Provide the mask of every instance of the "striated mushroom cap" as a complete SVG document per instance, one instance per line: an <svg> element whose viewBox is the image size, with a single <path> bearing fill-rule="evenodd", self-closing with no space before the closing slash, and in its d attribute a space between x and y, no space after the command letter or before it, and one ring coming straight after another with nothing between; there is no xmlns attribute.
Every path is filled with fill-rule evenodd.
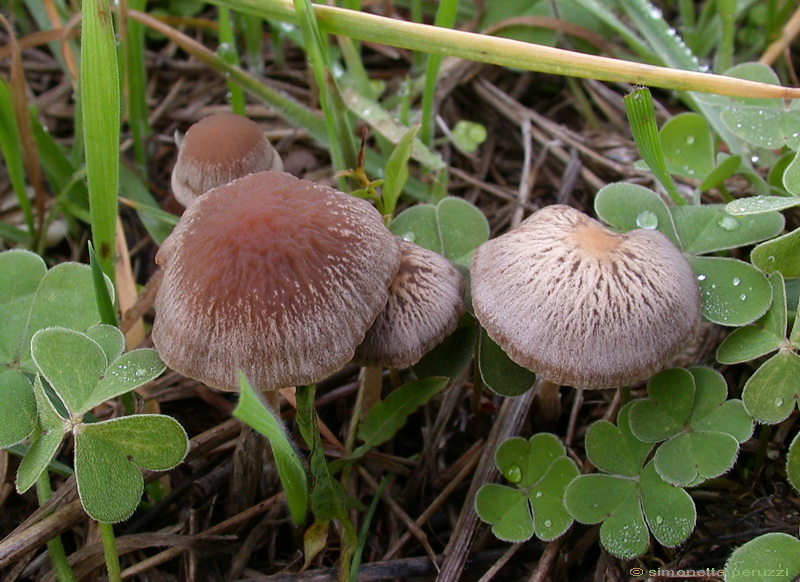
<svg viewBox="0 0 800 582"><path fill-rule="evenodd" d="M368 202L284 173L261 171L208 192L189 207L156 256L164 270L163 280L155 302L156 316L151 336L164 362L179 373L223 390L238 390L237 369L242 369L255 387L265 390L315 382L346 365L388 299L388 288L400 264L399 242L384 226L380 214Z"/></svg>
<svg viewBox="0 0 800 582"><path fill-rule="evenodd" d="M222 112L203 118L188 129L181 143L171 179L171 186L175 198L187 208L201 195L212 189L249 174L265 170L282 171L283 165L280 157L256 123L249 119L232 113Z"/></svg>
<svg viewBox="0 0 800 582"><path fill-rule="evenodd" d="M652 230L637 230L624 234L615 233L577 210L563 205L553 205L536 212L516 229L481 246L474 255L472 269L472 298L476 316L492 339L500 345L514 361L554 382L581 388L608 388L628 385L652 376L694 333L700 322L700 296L694 273L682 254L662 233Z"/></svg>
<svg viewBox="0 0 800 582"><path fill-rule="evenodd" d="M400 239L402 255L400 266L390 286L388 302L356 351L353 363L364 366L380 366L403 368L413 365L454 330L464 309L463 299L465 287L464 279L448 260L437 253L410 242Z"/></svg>

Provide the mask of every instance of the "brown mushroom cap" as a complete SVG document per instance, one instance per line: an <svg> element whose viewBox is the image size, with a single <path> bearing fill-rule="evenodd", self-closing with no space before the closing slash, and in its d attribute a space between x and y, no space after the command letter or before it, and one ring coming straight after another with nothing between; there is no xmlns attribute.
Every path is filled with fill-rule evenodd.
<svg viewBox="0 0 800 582"><path fill-rule="evenodd" d="M661 368L669 357L691 338L700 323L699 289L692 269L679 250L662 233L652 230L637 230L624 234L615 233L579 211L563 205L553 205L536 212L516 229L481 246L474 255L472 269L472 297L475 314L488 333L514 361L554 382L581 388L605 388L625 386L649 377Z"/></svg>
<svg viewBox="0 0 800 582"><path fill-rule="evenodd" d="M171 180L171 185L175 198L187 208L201 195L212 189L249 174L266 170L283 171L282 160L256 123L249 119L232 113L222 112L203 118L188 129L181 143Z"/></svg>
<svg viewBox="0 0 800 582"><path fill-rule="evenodd" d="M448 260L436 253L400 238L402 255L399 269L390 286L388 302L355 352L354 363L365 366L384 366L396 368L404 368L415 364L429 351L454 330L464 309L463 299L465 287L464 279Z"/></svg>
<svg viewBox="0 0 800 582"><path fill-rule="evenodd" d="M400 264L399 242L384 226L381 216L368 202L320 185L279 172L260 172L207 192L189 208L157 254L157 262L163 265L164 275L155 303L156 315L152 336L164 363L182 374L223 390L238 390L237 369L242 369L253 384L263 390L315 382L345 365L388 299L388 288Z"/></svg>

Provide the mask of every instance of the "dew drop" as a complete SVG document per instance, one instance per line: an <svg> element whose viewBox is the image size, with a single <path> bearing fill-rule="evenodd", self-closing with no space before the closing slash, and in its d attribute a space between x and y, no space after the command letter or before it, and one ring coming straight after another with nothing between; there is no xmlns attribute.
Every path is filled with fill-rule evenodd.
<svg viewBox="0 0 800 582"><path fill-rule="evenodd" d="M535 495L536 498L540 498L544 495L543 494L541 491L537 491Z"/></svg>
<svg viewBox="0 0 800 582"><path fill-rule="evenodd" d="M657 516L655 520L657 524L662 524L664 521L663 517L659 515L660 516Z"/></svg>
<svg viewBox="0 0 800 582"><path fill-rule="evenodd" d="M407 241L408 242L415 242L415 233L410 231L405 233L402 236L403 240Z"/></svg>
<svg viewBox="0 0 800 582"><path fill-rule="evenodd" d="M658 219L657 215L653 211L646 210L639 213L636 218L636 223L639 228L648 229L652 230L658 228Z"/></svg>
<svg viewBox="0 0 800 582"><path fill-rule="evenodd" d="M745 294L741 294L740 296L740 300L745 301L747 299L747 295Z"/></svg>
<svg viewBox="0 0 800 582"><path fill-rule="evenodd" d="M515 483L519 483L522 478L522 472L519 466L511 465L504 472L506 479L510 482Z"/></svg>
<svg viewBox="0 0 800 582"><path fill-rule="evenodd" d="M552 521L548 519L544 521L543 524L546 528L548 528L552 527Z"/></svg>
<svg viewBox="0 0 800 582"><path fill-rule="evenodd" d="M776 260L776 257L774 256L769 256L766 258L766 262L770 264L774 264Z"/></svg>
<svg viewBox="0 0 800 582"><path fill-rule="evenodd" d="M691 135L687 135L689 136L686 136L686 143L687 145L691 145L695 143L695 136Z"/></svg>
<svg viewBox="0 0 800 582"><path fill-rule="evenodd" d="M778 397L774 399L774 405L778 407L782 406L784 402L782 398Z"/></svg>
<svg viewBox="0 0 800 582"><path fill-rule="evenodd" d="M741 224L738 219L734 217L729 215L725 215L720 218L717 222L718 226L722 228L727 231L734 231L740 228Z"/></svg>
<svg viewBox="0 0 800 582"><path fill-rule="evenodd" d="M700 281L702 281L706 280L707 276L704 274L699 274L701 275L697 275L697 279Z"/></svg>
<svg viewBox="0 0 800 582"><path fill-rule="evenodd" d="M734 277L732 282L734 286L737 286L741 284L741 279L737 277Z"/></svg>

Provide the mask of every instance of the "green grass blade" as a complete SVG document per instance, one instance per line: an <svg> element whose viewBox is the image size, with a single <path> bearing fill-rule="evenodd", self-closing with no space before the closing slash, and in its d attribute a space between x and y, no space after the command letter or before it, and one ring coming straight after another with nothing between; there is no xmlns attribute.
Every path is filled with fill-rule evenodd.
<svg viewBox="0 0 800 582"><path fill-rule="evenodd" d="M382 44L526 70L605 81L622 82L686 91L693 91L749 97L780 98L800 98L800 88L777 87L688 70L676 70L564 50L475 33L446 29L323 5L315 4L314 8L320 27L324 32ZM233 7L239 10L271 19L298 23L292 2L285 0L209 0L211 4Z"/></svg>
<svg viewBox="0 0 800 582"><path fill-rule="evenodd" d="M308 481L305 469L282 424L250 385L244 374L239 372L241 391L240 399L232 414L250 426L268 439L272 449L280 479L283 486L290 513L295 524L300 525L304 523L308 508Z"/></svg>
<svg viewBox="0 0 800 582"><path fill-rule="evenodd" d="M439 69L442 59L442 55L430 54L426 66L422 103L421 138L428 146L432 145L434 136L433 125L433 120L436 114L435 99ZM454 26L458 7L458 0L443 0L439 4L434 26L450 29Z"/></svg>
<svg viewBox="0 0 800 582"><path fill-rule="evenodd" d="M35 230L32 206L26 192L25 171L20 138L14 115L14 111L10 89L6 82L0 77L0 148L12 186L23 214L28 231L27 236L23 241L32 247L33 243Z"/></svg>
<svg viewBox="0 0 800 582"><path fill-rule="evenodd" d="M216 53L227 63L233 66L239 66L239 57L236 45L236 39L234 31L234 16L230 9L222 6L219 10L219 45ZM227 83L230 103L233 112L240 115L245 115L245 99L243 90L239 85L229 79Z"/></svg>
<svg viewBox="0 0 800 582"><path fill-rule="evenodd" d="M100 265L109 277L114 280L115 225L117 212L117 199L119 168L120 98L118 66L115 40L109 0L84 0L82 8L83 22L80 84L82 97L87 179L89 192L92 234Z"/></svg>
<svg viewBox="0 0 800 582"><path fill-rule="evenodd" d="M666 162L662 149L655 116L652 96L646 88L640 88L625 96L624 101L627 114L632 133L640 153L654 175L665 188L675 204L687 204L679 193L672 177L667 169Z"/></svg>
<svg viewBox="0 0 800 582"><path fill-rule="evenodd" d="M722 35L717 52L715 63L715 70L720 73L725 71L733 65L735 26L735 22L737 6L737 0L717 0L717 7L718 15L722 23Z"/></svg>
<svg viewBox="0 0 800 582"><path fill-rule="evenodd" d="M702 68L698 60L688 47L663 18L660 11L647 0L621 0L621 7L650 45L654 53L663 63L672 68L695 72L700 72ZM691 93L685 93L681 96L688 106L703 114L717 133L735 154L749 160L747 153L743 150L742 141L727 128L720 118L720 112L718 108L697 99Z"/></svg>
<svg viewBox="0 0 800 582"><path fill-rule="evenodd" d="M345 111L336 81L332 76L333 66L329 54L329 46L318 25L315 12L310 0L294 0L294 5L304 40L308 59L316 82L330 143L332 144L330 151L334 167L338 173L356 167L356 146L349 118Z"/></svg>
<svg viewBox="0 0 800 582"><path fill-rule="evenodd" d="M113 326L118 326L116 311L113 304L113 301L109 293L105 278L93 247L91 241L89 241L88 248L92 275L92 279L98 311L100 315L101 323Z"/></svg>
<svg viewBox="0 0 800 582"><path fill-rule="evenodd" d="M379 502L384 491L389 482L390 478L387 474L382 480L374 495L369 507L364 517L363 522L358 538L358 542L354 552L350 569L350 576L349 580L356 581L358 576L358 571L363 553L364 548L365 548L370 527Z"/></svg>
<svg viewBox="0 0 800 582"><path fill-rule="evenodd" d="M123 52L125 65L127 120L133 144L134 157L139 170L145 169L147 164L147 141L150 134L149 115L149 110L146 98L147 81L144 50L145 34L145 28L140 22L125 18L126 28L123 47ZM128 8L136 10L145 10L147 0L128 0Z"/></svg>
<svg viewBox="0 0 800 582"><path fill-rule="evenodd" d="M262 48L264 37L264 31L263 20L259 17L251 15L237 13L238 19L243 29L245 44L245 58L247 65L247 70L254 75L262 75L264 70L264 61Z"/></svg>

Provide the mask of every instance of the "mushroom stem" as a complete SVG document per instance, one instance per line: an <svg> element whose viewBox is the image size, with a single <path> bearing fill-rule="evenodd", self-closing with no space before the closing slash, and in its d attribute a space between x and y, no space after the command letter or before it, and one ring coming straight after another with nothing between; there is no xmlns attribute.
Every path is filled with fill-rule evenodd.
<svg viewBox="0 0 800 582"><path fill-rule="evenodd" d="M567 432L565 440L565 445L570 448L575 434L578 414L583 403L584 395L584 389L576 389L575 391L573 404L570 415Z"/></svg>
<svg viewBox="0 0 800 582"><path fill-rule="evenodd" d="M240 434L235 447L233 458L233 472L230 484L229 497L226 509L229 516L237 515L249 507L254 503L260 480L267 448L265 438L252 428L243 424Z"/></svg>
<svg viewBox="0 0 800 582"><path fill-rule="evenodd" d="M280 418L280 407L281 403L280 392L277 390L267 390L262 392L267 403L276 418Z"/></svg>
<svg viewBox="0 0 800 582"><path fill-rule="evenodd" d="M383 367L379 366L366 366L361 369L359 376L359 388L361 392L361 419L363 420L374 405L381 401L381 396L383 380Z"/></svg>
<svg viewBox="0 0 800 582"><path fill-rule="evenodd" d="M554 427L561 413L561 400L560 391L561 385L547 380L542 380L536 400L539 407L537 418L538 426L547 427Z"/></svg>
<svg viewBox="0 0 800 582"><path fill-rule="evenodd" d="M473 361L473 380L471 392L471 409L474 414L478 414L480 410L480 406L484 385L479 367L478 348L476 343Z"/></svg>

